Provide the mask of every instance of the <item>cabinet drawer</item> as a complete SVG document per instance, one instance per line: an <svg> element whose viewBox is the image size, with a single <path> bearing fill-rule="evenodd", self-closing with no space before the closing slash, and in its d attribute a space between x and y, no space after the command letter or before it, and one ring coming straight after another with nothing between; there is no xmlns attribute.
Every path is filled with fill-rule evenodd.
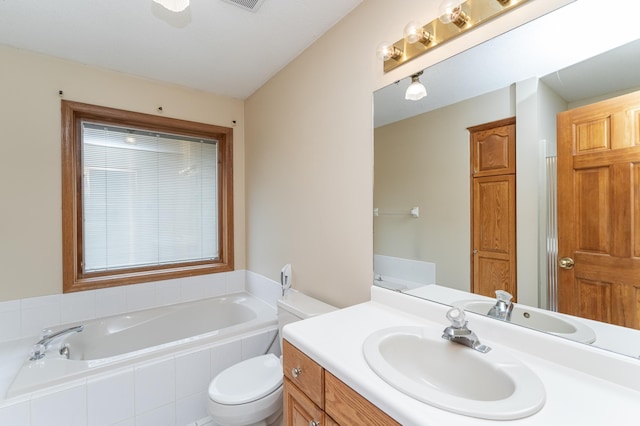
<svg viewBox="0 0 640 426"><path fill-rule="evenodd" d="M322 409L324 406L324 369L310 358L287 341L283 339L283 367L284 375L312 400L317 405Z"/></svg>
<svg viewBox="0 0 640 426"><path fill-rule="evenodd" d="M325 372L325 412L339 424L344 425L392 426L401 425L329 372Z"/></svg>

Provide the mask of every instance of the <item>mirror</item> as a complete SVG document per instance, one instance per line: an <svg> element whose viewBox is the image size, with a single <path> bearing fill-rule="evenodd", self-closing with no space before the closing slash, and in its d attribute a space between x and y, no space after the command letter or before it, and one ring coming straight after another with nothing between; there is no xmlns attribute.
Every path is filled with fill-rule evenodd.
<svg viewBox="0 0 640 426"><path fill-rule="evenodd" d="M517 126L516 170L518 304L545 309L554 306L548 289L546 213L548 209L546 160L555 156L555 113L640 89L640 30L617 31L613 17L593 2L575 2L424 70L421 80L429 95L416 102L404 100L404 92L410 81L408 77L376 92L374 96L374 215L374 283L413 295L448 304L470 298L470 176L469 127L516 116ZM634 357L640 356L640 331L584 319L584 323L595 329L597 337L593 345ZM589 35L597 26L599 36L592 44Z"/></svg>

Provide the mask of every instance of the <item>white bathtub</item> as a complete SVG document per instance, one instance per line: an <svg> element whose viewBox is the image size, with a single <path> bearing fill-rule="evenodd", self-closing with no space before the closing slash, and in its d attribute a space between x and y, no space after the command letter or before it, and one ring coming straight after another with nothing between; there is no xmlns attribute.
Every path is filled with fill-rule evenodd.
<svg viewBox="0 0 640 426"><path fill-rule="evenodd" d="M53 342L42 359L35 361L26 360L7 391L8 398L127 365L203 347L251 333L276 329L277 321L274 308L246 292L232 295L176 304L56 327L53 332L75 325L84 324L83 331L62 336ZM66 344L69 349L69 360L59 352Z"/></svg>

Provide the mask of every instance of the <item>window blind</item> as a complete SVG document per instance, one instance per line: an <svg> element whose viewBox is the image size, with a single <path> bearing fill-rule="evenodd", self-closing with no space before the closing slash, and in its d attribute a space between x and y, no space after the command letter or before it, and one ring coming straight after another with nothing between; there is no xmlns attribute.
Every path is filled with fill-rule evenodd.
<svg viewBox="0 0 640 426"><path fill-rule="evenodd" d="M82 189L83 219L82 228L83 272L92 272L215 259L219 259L218 234L218 174L217 169L218 145L217 141L100 124L82 121L82 148L83 176Z"/></svg>

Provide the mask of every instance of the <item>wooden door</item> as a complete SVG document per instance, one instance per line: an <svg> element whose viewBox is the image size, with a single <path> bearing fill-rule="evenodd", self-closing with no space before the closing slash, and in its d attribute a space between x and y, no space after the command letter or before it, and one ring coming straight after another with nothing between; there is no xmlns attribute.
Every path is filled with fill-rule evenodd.
<svg viewBox="0 0 640 426"><path fill-rule="evenodd" d="M516 177L515 160L515 117L470 128L472 178L471 209L472 226L471 287L472 292L495 298L495 290L505 290L512 294L515 302L517 296L516 273L516 198L515 181Z"/></svg>
<svg viewBox="0 0 640 426"><path fill-rule="evenodd" d="M569 314L629 327L640 328L640 92L626 95L564 112L558 115L558 242L561 265L559 269L558 294L559 311Z"/></svg>

